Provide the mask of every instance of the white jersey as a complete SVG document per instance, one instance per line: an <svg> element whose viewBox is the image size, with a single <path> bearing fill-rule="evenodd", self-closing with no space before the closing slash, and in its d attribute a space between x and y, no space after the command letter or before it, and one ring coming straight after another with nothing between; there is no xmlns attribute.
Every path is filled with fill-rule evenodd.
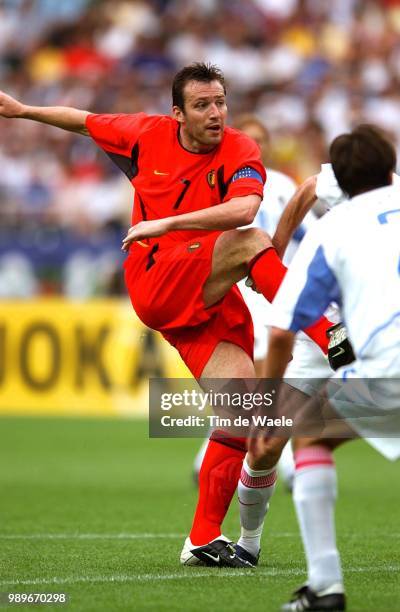
<svg viewBox="0 0 400 612"><path fill-rule="evenodd" d="M274 300L272 325L296 332L312 324L321 316L330 302L334 301L341 305L342 316L358 360L368 365L365 376L400 376L400 187L393 185L368 192L343 203L314 224L304 239ZM392 356L399 356L391 362Z"/></svg>
<svg viewBox="0 0 400 612"><path fill-rule="evenodd" d="M278 171L267 169L267 180L264 192L264 197L253 223L249 227L256 227L261 229L273 236L284 208L295 192L297 187L295 182L288 176ZM240 281L239 287L253 318L255 340L254 355L256 360L264 359L267 349L267 328L270 318L271 306L263 296L246 287L244 281ZM295 233L287 248L283 262L288 265L306 231L316 219L315 215L311 211L305 218L302 224Z"/></svg>
<svg viewBox="0 0 400 612"><path fill-rule="evenodd" d="M371 296L372 302L367 306L363 305L364 311L374 309L376 320L366 319L370 334L367 338L363 330L363 315L361 309L350 318L354 321L354 330L363 349L354 363L338 370L335 374L323 373L323 363L320 355L311 353L312 344L296 342L294 356L286 371L286 376L295 378L287 381L310 396L319 390L319 382L312 378L315 372L323 378L348 380L350 384L338 387L334 385L326 388L331 403L339 414L373 447L388 459L394 460L400 457L400 418L398 406L398 399L400 395L400 381L394 379L389 383L374 377L390 376L398 376L399 367L398 332L398 321L394 302L396 298L392 295L390 310L394 310L394 318L390 317L380 326L377 322L389 315L381 307L380 299L376 294ZM327 211L339 204L344 204L348 199L337 183L331 164L323 164L317 178L316 195ZM331 234L333 238L335 226L341 241L343 227L351 228L351 219L344 212L341 216L346 216L342 224L340 217L332 222ZM356 285L353 300L347 300L349 310L354 307L358 289ZM393 185L399 186L400 178L397 174L393 174ZM295 356L297 350L303 352L303 359ZM360 266L365 272L366 261L360 261ZM375 354L375 358L369 359L368 353ZM392 214L398 214L400 210L394 208ZM395 292L397 284L395 280L392 287ZM397 200L397 195L387 197ZM380 411L382 417L375 418ZM360 227L358 218L356 228ZM327 223L332 213L327 216ZM365 280L369 282L370 274ZM389 216L380 220L388 220ZM375 325L375 333L371 328ZM375 238L372 244L376 245ZM390 348L393 341L394 347Z"/></svg>
<svg viewBox="0 0 400 612"><path fill-rule="evenodd" d="M265 231L272 237L275 232L281 216L287 204L294 194L297 188L296 183L288 176L278 171L270 169L266 169L267 179L264 191L264 197L256 216L250 227L257 227ZM293 236L286 250L283 261L287 266L292 258L307 230L316 219L314 212L309 212L305 217L302 223Z"/></svg>

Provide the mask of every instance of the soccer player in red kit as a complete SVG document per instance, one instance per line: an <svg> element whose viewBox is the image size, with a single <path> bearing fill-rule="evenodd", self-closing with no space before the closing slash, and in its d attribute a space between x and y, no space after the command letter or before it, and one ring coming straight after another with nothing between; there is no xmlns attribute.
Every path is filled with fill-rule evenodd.
<svg viewBox="0 0 400 612"><path fill-rule="evenodd" d="M225 126L227 110L223 75L215 66L194 64L184 68L175 76L173 84L173 116L149 116L143 113L131 115L98 115L72 108L27 106L0 92L0 116L31 119L92 137L128 177L135 189L132 225L122 245L128 254L125 264L126 283L134 309L145 324L159 331L176 348L196 378L254 378L252 320L236 284L249 274L260 292L271 302L286 271L267 234L255 228L239 231L235 228L247 225L253 220L262 198L265 173L258 147L250 138L238 131ZM244 440L227 438L216 433L211 438L199 475L199 499L190 536L186 544L195 558L206 564L239 567L250 566L249 562L239 557L229 541L221 535L221 525L235 490L246 451ZM323 319L307 331L325 352L327 348L325 332L330 323Z"/></svg>

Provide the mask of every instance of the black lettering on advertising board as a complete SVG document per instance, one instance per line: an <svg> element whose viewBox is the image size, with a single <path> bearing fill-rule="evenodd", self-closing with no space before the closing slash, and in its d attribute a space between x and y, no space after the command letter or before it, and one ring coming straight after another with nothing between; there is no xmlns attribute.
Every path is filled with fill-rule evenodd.
<svg viewBox="0 0 400 612"><path fill-rule="evenodd" d="M140 347L138 361L135 368L132 373L131 382L131 387L136 388L143 380L147 380L150 378L165 378L166 375L164 370L160 348L156 341L155 333L151 329L146 329L142 335L142 341Z"/></svg>
<svg viewBox="0 0 400 612"><path fill-rule="evenodd" d="M105 343L110 333L110 327L107 325L102 325L99 329L95 338L90 340L85 335L85 331L84 326L80 325L75 327L76 347L76 366L75 385L79 388L84 388L86 377L88 370L92 369L97 373L100 383L104 389L109 389L113 386L103 361L103 352Z"/></svg>
<svg viewBox="0 0 400 612"><path fill-rule="evenodd" d="M59 377L61 365L61 353L60 340L56 329L50 324L43 322L37 322L28 326L24 332L21 338L19 355L22 380L31 388L38 391L45 391L55 385ZM33 365L33 360L31 357L31 353L34 343L41 337L45 338L49 347L50 357L48 364L47 372L41 377L38 376Z"/></svg>

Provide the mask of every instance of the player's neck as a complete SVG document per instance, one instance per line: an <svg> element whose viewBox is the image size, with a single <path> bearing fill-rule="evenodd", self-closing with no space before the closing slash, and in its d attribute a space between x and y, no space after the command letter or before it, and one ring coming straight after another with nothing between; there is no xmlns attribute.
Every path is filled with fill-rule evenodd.
<svg viewBox="0 0 400 612"><path fill-rule="evenodd" d="M178 131L178 139L182 147L189 152L199 154L205 154L210 152L214 150L218 145L206 145L200 142L188 134L181 126Z"/></svg>

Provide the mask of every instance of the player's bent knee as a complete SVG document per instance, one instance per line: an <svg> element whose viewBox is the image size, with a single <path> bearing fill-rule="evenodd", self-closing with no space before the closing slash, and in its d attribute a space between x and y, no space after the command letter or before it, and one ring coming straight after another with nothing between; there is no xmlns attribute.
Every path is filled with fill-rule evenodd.
<svg viewBox="0 0 400 612"><path fill-rule="evenodd" d="M223 233L219 238L217 242L219 248L223 250L225 256L229 256L230 261L235 261L238 263L247 262L255 256L260 251L272 246L272 241L269 235L259 228L249 228L242 230L230 230Z"/></svg>
<svg viewBox="0 0 400 612"><path fill-rule="evenodd" d="M270 236L265 231L258 228L247 228L249 229L237 230L240 237L244 241L251 245L255 248L262 249L272 245L272 241Z"/></svg>

